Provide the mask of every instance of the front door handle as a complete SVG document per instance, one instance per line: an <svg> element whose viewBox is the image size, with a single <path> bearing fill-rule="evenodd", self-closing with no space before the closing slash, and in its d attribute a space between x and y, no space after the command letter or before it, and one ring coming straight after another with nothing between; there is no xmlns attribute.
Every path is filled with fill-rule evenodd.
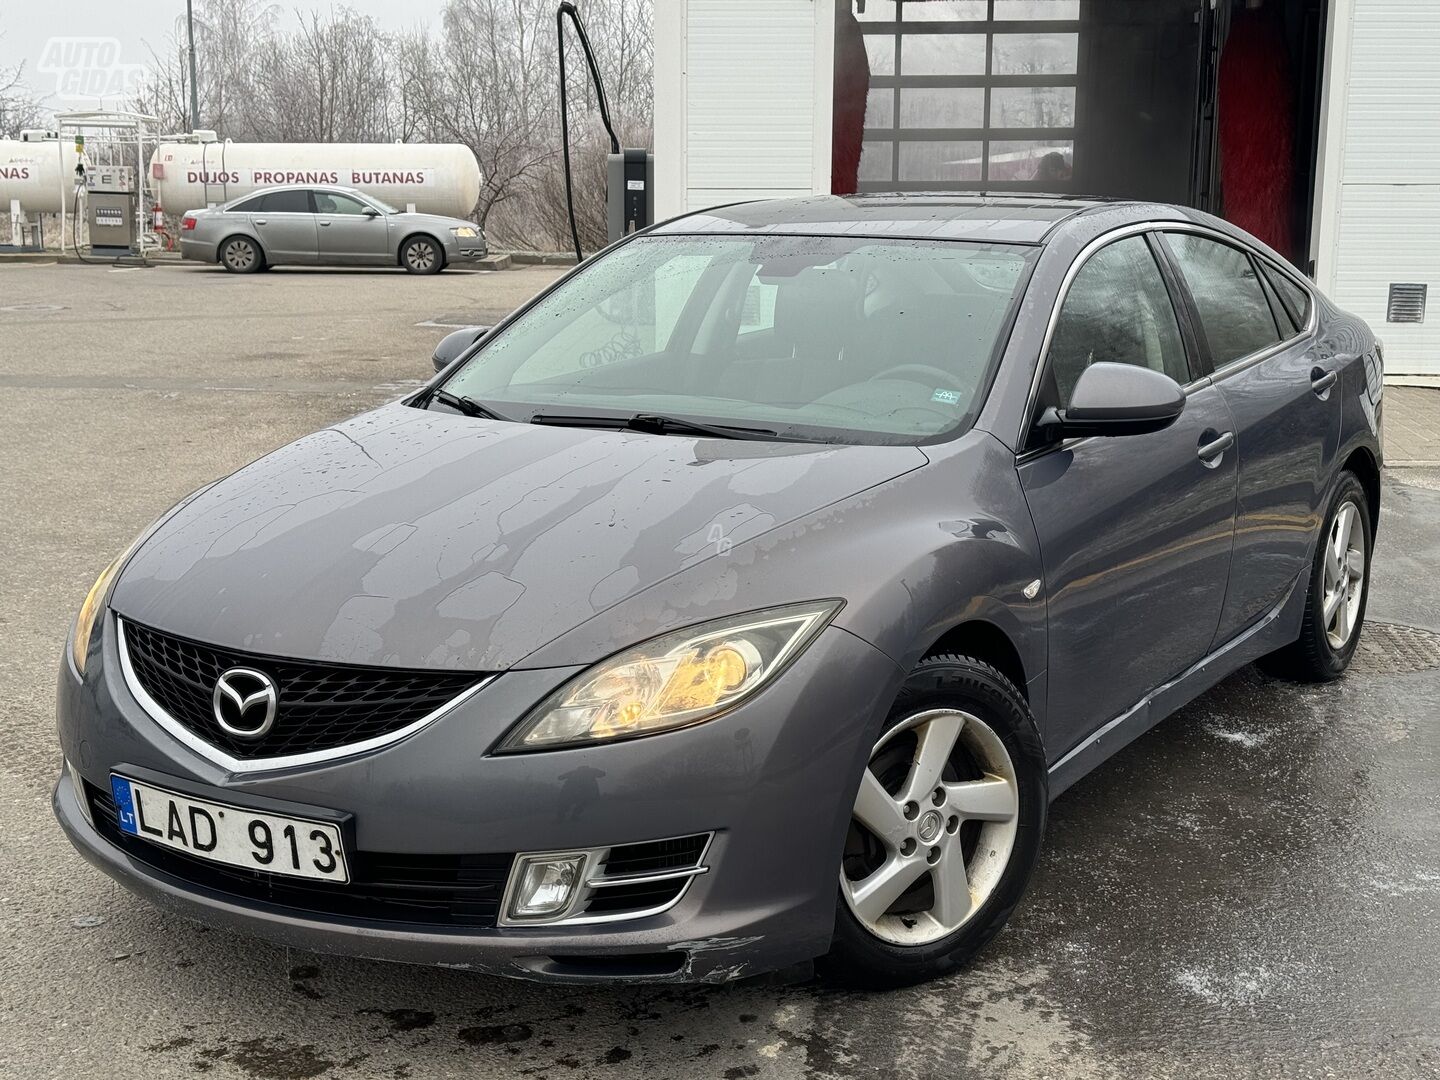
<svg viewBox="0 0 1440 1080"><path fill-rule="evenodd" d="M1338 371L1332 371L1326 372L1318 366L1311 370L1311 384L1312 392L1322 397L1334 386L1338 379Z"/></svg>
<svg viewBox="0 0 1440 1080"><path fill-rule="evenodd" d="M1203 443L1197 448L1197 456L1205 465L1213 467L1224 452L1234 446L1235 442L1234 432L1227 432L1217 435L1211 430L1205 434L1214 437Z"/></svg>
<svg viewBox="0 0 1440 1080"><path fill-rule="evenodd" d="M329 227L331 223L330 221L320 221L318 224L322 227Z"/></svg>

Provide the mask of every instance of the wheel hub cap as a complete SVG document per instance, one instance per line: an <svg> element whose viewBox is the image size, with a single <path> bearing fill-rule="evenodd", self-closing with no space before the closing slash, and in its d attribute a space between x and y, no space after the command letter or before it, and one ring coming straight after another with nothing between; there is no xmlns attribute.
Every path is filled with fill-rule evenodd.
<svg viewBox="0 0 1440 1080"><path fill-rule="evenodd" d="M943 819L937 811L929 811L921 818L918 830L918 838L925 843L931 843L939 836L943 829Z"/></svg>

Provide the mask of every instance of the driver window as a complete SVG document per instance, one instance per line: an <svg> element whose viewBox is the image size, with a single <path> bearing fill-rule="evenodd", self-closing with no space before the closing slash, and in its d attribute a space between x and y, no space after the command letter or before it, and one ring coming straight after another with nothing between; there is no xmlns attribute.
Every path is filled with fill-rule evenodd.
<svg viewBox="0 0 1440 1080"><path fill-rule="evenodd" d="M321 214L333 214L359 216L364 214L366 206L358 200L344 194L322 191L315 191L314 195L317 212Z"/></svg>
<svg viewBox="0 0 1440 1080"><path fill-rule="evenodd" d="M1168 375L1183 386L1190 378L1186 353L1168 291L1145 237L1137 235L1112 243L1091 257L1074 279L1063 304L1048 353L1060 407L1067 406L1082 370L1098 361L1141 365Z"/></svg>

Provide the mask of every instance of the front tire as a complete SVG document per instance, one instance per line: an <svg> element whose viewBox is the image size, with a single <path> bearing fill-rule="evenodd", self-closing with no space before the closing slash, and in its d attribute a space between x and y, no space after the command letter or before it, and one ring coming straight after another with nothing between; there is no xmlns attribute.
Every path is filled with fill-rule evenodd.
<svg viewBox="0 0 1440 1080"><path fill-rule="evenodd" d="M218 254L220 263L229 273L254 273L266 265L263 253L257 241L245 236L235 236L229 238L221 244Z"/></svg>
<svg viewBox="0 0 1440 1080"><path fill-rule="evenodd" d="M1021 692L993 667L973 658L947 654L924 659L907 677L872 750L856 800L841 866L835 934L830 952L818 962L823 973L834 981L865 988L899 987L928 980L960 967L1000 931L1022 895L1038 857L1048 804L1048 773L1039 733Z"/></svg>
<svg viewBox="0 0 1440 1080"><path fill-rule="evenodd" d="M444 251L440 244L430 236L416 236L407 240L401 250L400 261L408 272L416 274L436 274L444 267Z"/></svg>
<svg viewBox="0 0 1440 1080"><path fill-rule="evenodd" d="M1365 489L1357 477L1348 471L1342 474L1330 504L1309 575L1302 627L1296 641L1262 659L1261 666L1272 674L1302 682L1328 682L1341 676L1350 664L1362 630L1368 596L1369 576L1374 530Z"/></svg>

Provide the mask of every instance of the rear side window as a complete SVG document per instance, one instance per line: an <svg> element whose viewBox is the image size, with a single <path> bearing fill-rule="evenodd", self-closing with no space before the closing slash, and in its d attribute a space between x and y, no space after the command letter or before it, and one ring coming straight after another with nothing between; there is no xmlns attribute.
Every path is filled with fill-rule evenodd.
<svg viewBox="0 0 1440 1080"><path fill-rule="evenodd" d="M1187 233L1167 233L1166 239L1189 286L1216 368L1274 344L1280 340L1276 323L1251 259L1241 250L1205 237Z"/></svg>
<svg viewBox="0 0 1440 1080"><path fill-rule="evenodd" d="M1108 245L1089 259L1074 279L1062 306L1048 355L1061 407L1067 405L1080 374L1093 362L1130 363L1165 373L1182 385L1191 380L1187 360L1172 301L1145 237L1136 235Z"/></svg>
<svg viewBox="0 0 1440 1080"><path fill-rule="evenodd" d="M260 211L262 208L263 197L256 197L247 200L231 208L229 212L244 213L251 213Z"/></svg>
<svg viewBox="0 0 1440 1080"><path fill-rule="evenodd" d="M272 192L263 196L262 211L272 213L312 213L310 193L304 189Z"/></svg>
<svg viewBox="0 0 1440 1080"><path fill-rule="evenodd" d="M1280 300L1282 306L1297 330L1301 330L1309 323L1311 300L1309 293L1285 274L1261 260L1260 264L1267 281Z"/></svg>

